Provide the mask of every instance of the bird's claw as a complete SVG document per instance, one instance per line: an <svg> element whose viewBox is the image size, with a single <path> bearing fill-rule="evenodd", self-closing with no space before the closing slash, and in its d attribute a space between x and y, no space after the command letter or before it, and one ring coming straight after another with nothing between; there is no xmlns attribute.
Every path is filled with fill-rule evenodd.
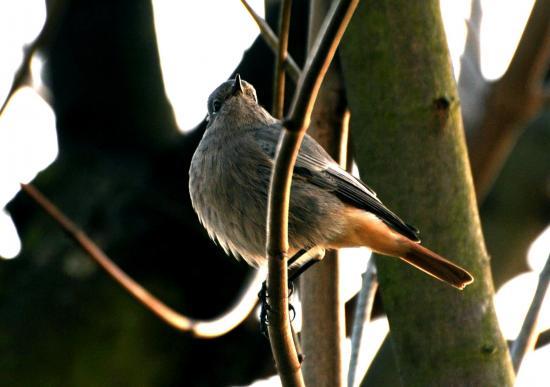
<svg viewBox="0 0 550 387"><path fill-rule="evenodd" d="M269 313L272 309L268 301L269 295L267 289L267 284L264 280L260 292L258 293L258 297L261 305L260 310L260 331L264 336L268 337ZM292 304L289 303L290 321L293 322L296 316L296 311ZM294 290L294 286L292 282L289 282L288 287L289 290L288 293L289 298L293 294Z"/></svg>
<svg viewBox="0 0 550 387"><path fill-rule="evenodd" d="M268 299L267 286L266 281L263 281L261 289L259 293L258 292L258 297L260 301L261 305L260 310L260 331L264 336L268 337L268 328L269 322L268 317L268 313L271 309L270 304L269 306Z"/></svg>

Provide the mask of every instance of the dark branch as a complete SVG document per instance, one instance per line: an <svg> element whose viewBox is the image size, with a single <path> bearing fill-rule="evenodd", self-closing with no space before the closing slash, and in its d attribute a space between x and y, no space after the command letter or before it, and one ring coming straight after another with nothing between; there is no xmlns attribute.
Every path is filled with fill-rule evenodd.
<svg viewBox="0 0 550 387"><path fill-rule="evenodd" d="M471 134L469 141L469 148L475 187L478 198L483 198L488 191L506 158L513 147L523 128L528 121L538 114L544 105L543 81L550 61L550 3L545 0L537 0L534 6L514 56L506 72L501 79L493 83L485 100L485 110L479 126Z"/></svg>
<svg viewBox="0 0 550 387"><path fill-rule="evenodd" d="M535 349L537 349L549 344L550 344L550 329L549 329L540 333L538 337L537 341L535 345Z"/></svg>
<svg viewBox="0 0 550 387"><path fill-rule="evenodd" d="M256 292L263 279L263 274L259 272L251 282L245 293L229 311L220 317L213 320L205 321L193 320L173 310L149 292L129 276L121 269L80 229L48 199L36 188L30 184L21 184L22 190L44 210L103 270L139 302L166 323L174 328L191 334L198 338L212 338L220 336L230 331L242 322L253 310L257 302Z"/></svg>
<svg viewBox="0 0 550 387"><path fill-rule="evenodd" d="M9 91L0 109L0 116L2 115L16 91L30 82L31 73L30 69L32 59L36 53L43 49L48 42L51 41L55 33L69 1L67 0L58 0L52 2L52 5L48 9L46 20L42 29L34 41L24 48L24 53L22 61L19 67L16 71Z"/></svg>
<svg viewBox="0 0 550 387"><path fill-rule="evenodd" d="M258 26L260 30L261 35L267 44L272 50L274 53L278 53L279 44L279 40L273 31L264 19L259 16L248 3L246 0L241 0L241 2ZM301 70L294 60L290 55L287 55L284 64L286 69L293 81L297 82L301 74Z"/></svg>

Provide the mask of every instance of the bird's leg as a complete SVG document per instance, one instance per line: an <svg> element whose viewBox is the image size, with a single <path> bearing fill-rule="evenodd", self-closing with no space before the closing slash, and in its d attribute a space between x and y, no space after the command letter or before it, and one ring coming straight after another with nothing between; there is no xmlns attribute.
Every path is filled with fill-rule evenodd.
<svg viewBox="0 0 550 387"><path fill-rule="evenodd" d="M302 249L298 251L298 252L288 259L288 267L290 267L295 263L303 256L309 251L306 249Z"/></svg>
<svg viewBox="0 0 550 387"><path fill-rule="evenodd" d="M258 297L260 301L261 306L260 307L260 329L261 333L269 339L268 332L268 324L269 326L268 313L271 308L268 302L267 281L263 281L261 289L259 293L258 292Z"/></svg>
<svg viewBox="0 0 550 387"><path fill-rule="evenodd" d="M291 269L295 267L299 264L299 260L303 257L309 252L305 249L301 249L288 260L288 269L289 277L288 281L289 297L294 293L294 285L293 280L297 277L293 278L291 277L291 273L297 269ZM291 311L295 309L290 305Z"/></svg>
<svg viewBox="0 0 550 387"><path fill-rule="evenodd" d="M296 268L292 271L289 272L289 289L291 284L297 279L308 269L315 264L321 261L321 259L312 259L301 266ZM292 284L292 288L293 290L293 286Z"/></svg>

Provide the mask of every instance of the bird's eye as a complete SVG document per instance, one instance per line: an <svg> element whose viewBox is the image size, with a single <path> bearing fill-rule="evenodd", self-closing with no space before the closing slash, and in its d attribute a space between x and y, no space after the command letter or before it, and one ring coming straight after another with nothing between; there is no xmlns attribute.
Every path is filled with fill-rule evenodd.
<svg viewBox="0 0 550 387"><path fill-rule="evenodd" d="M221 107L222 103L218 100L215 100L213 103L212 108L213 106L213 112L215 113L219 111Z"/></svg>
<svg viewBox="0 0 550 387"><path fill-rule="evenodd" d="M258 101L256 93L254 89L247 91L247 94L249 94L253 100L257 103Z"/></svg>

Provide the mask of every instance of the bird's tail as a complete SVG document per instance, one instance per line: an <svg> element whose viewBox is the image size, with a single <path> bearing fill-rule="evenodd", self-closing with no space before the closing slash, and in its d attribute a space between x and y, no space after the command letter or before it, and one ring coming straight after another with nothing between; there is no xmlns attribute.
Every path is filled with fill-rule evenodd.
<svg viewBox="0 0 550 387"><path fill-rule="evenodd" d="M462 289L469 284L473 282L473 277L465 270L426 248L412 241L409 241L407 250L400 258L419 269L432 276L457 288Z"/></svg>

